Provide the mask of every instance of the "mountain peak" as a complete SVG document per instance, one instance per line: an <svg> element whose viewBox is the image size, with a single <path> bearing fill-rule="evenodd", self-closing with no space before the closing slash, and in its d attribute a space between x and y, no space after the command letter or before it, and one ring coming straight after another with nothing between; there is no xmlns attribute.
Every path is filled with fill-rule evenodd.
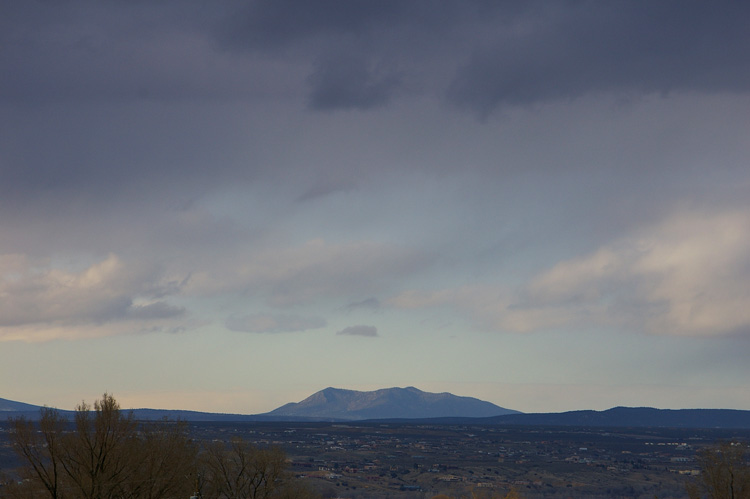
<svg viewBox="0 0 750 499"><path fill-rule="evenodd" d="M359 391L328 387L297 403L289 403L266 414L272 416L311 418L343 420L432 418L443 417L487 417L514 413L518 412L503 408L491 403L474 398L456 396L446 392L442 393L425 392L413 386L403 388L395 387L369 391Z"/></svg>

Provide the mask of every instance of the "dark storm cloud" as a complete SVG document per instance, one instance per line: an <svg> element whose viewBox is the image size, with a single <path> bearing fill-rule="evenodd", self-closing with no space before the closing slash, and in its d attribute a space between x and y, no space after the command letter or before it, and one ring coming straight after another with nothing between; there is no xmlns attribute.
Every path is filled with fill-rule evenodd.
<svg viewBox="0 0 750 499"><path fill-rule="evenodd" d="M533 16L519 17L522 29L499 33L491 42L477 45L470 59L458 72L448 91L449 100L483 114L505 104L527 104L545 100L574 98L590 92L622 91L630 93L684 91L746 91L750 86L750 67L745 59L750 47L750 32L746 29L750 11L746 3L681 2L568 2L563 9L551 2Z"/></svg>
<svg viewBox="0 0 750 499"><path fill-rule="evenodd" d="M0 192L3 204L46 206L54 210L70 210L84 202L110 203L122 198L129 200L190 199L201 194L209 186L225 180L227 175L251 175L249 166L246 172L237 172L232 161L224 161L226 148L237 139L229 138L226 131L207 126L202 119L202 110L189 107L184 109L172 108L155 109L151 106L73 104L37 107L8 106L0 128L3 133L0 143L4 152L0 168Z"/></svg>
<svg viewBox="0 0 750 499"><path fill-rule="evenodd" d="M44 203L56 208L73 197L82 205L90 200L165 199L167 203L190 202L216 186L252 181L265 174L290 178L307 165L299 159L282 160L291 138L287 120L298 118L305 105L317 111L398 109L404 99L435 95L484 117L502 106L574 98L595 92L640 93L682 91L746 91L750 86L749 4L687 1L599 2L590 1L466 2L331 0L312 2L302 0L206 3L202 2L3 2L0 6L0 116L0 195L2 204Z"/></svg>
<svg viewBox="0 0 750 499"><path fill-rule="evenodd" d="M409 24L441 23L448 13L462 10L446 2L438 4L424 0L405 2L398 0L385 0L374 2L367 0L324 0L313 2L301 0L258 0L240 9L232 16L218 26L216 35L225 47L237 49L266 50L291 47L300 43L308 44L312 40L350 41L375 34L380 34L383 29Z"/></svg>
<svg viewBox="0 0 750 499"><path fill-rule="evenodd" d="M365 110L387 104L400 82L398 75L387 72L383 74L372 64L358 56L344 55L337 55L318 62L315 69L308 80L311 87L309 101L310 108L317 110L352 109Z"/></svg>
<svg viewBox="0 0 750 499"><path fill-rule="evenodd" d="M735 2L709 3L697 1L629 2L568 1L492 2L391 2L343 1L307 2L300 0L288 0L280 2L257 1L223 26L218 35L224 47L236 49L302 51L318 61L308 79L312 109L356 108L363 109L387 103L401 82L401 68L408 67L414 77L425 79L447 90L447 100L485 115L500 106L573 98L592 92L665 93L672 91L746 91L750 85L750 70L744 57L750 48L750 36L746 28L750 15L750 6ZM438 62L455 75L441 82L438 75L424 69ZM350 51L345 59L330 55L343 47ZM380 73L375 74L370 63L378 59Z"/></svg>
<svg viewBox="0 0 750 499"><path fill-rule="evenodd" d="M255 2L241 10L229 20L220 24L214 33L222 48L233 51L265 52L288 57L290 53L300 55L303 61L314 61L306 82L308 86L308 104L311 109L325 111L340 109L354 109L365 110L385 105L391 100L401 83L399 64L410 51L402 45L402 35L405 42L414 43L418 38L432 40L431 25L446 26L449 12L457 10L449 4L439 5L427 1L404 2L389 0L380 2L327 0L320 2L308 2L297 0Z"/></svg>
<svg viewBox="0 0 750 499"><path fill-rule="evenodd" d="M3 98L43 100L58 97L87 99L176 99L203 96L239 98L256 92L254 75L268 72L259 61L237 59L223 65L222 53L257 54L289 64L313 65L308 75L309 101L314 109L353 108L365 109L387 103L406 75L445 91L452 102L485 113L501 105L574 97L597 91L669 92L673 90L744 91L750 86L750 72L745 56L750 48L749 6L744 2L650 1L487 2L479 0L461 2L334 0L311 2L303 0L259 1L247 3L229 2L218 5L195 2L137 3L127 2L3 3L0 59L6 70L0 89Z"/></svg>
<svg viewBox="0 0 750 499"><path fill-rule="evenodd" d="M152 98L177 99L195 95L198 88L195 84L211 77L209 72L195 72L205 61L200 45L201 33L207 29L201 19L212 19L212 13L199 9L198 4L187 2L103 2L82 1L44 2L31 0L19 3L3 2L0 20L0 61L8 71L0 83L0 96L4 100L39 103L69 100L105 102L115 100ZM212 87L226 91L218 81L214 81Z"/></svg>
<svg viewBox="0 0 750 499"><path fill-rule="evenodd" d="M259 89L247 83L247 70L223 59L211 49L206 20L223 11L203 12L198 3L166 2L41 2L3 2L0 6L0 67L4 68L0 84L0 147L4 152L0 165L0 204L13 206L44 205L53 210L65 210L92 202L113 202L123 198L145 200L169 197L179 191L179 197L195 197L205 190L206 180L221 179L233 167L221 154L229 148L227 129L206 126L221 114L224 123L228 116L206 106L207 102L219 103Z"/></svg>
<svg viewBox="0 0 750 499"><path fill-rule="evenodd" d="M306 81L308 85L308 104L311 109L323 111L353 109L365 110L389 104L404 84L404 67L413 67L416 74L424 73L419 67L425 62L444 58L451 39L463 38L457 27L480 19L489 12L496 12L498 8L489 2L432 2L425 0L406 2L395 0L373 2L365 0L308 2L300 0L269 1L261 0L241 9L227 21L218 24L214 34L222 48L232 51L264 52L288 58L295 54L308 63L312 60L312 69ZM506 2L507 11L516 12L515 2Z"/></svg>

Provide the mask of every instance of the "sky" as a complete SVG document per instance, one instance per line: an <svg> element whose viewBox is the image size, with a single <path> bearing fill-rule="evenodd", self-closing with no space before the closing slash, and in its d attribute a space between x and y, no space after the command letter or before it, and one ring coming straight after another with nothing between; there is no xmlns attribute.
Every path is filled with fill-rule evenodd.
<svg viewBox="0 0 750 499"><path fill-rule="evenodd" d="M0 1L0 398L67 409L110 393L124 406L252 414L266 412L330 386L358 390L408 386L480 398L525 413L631 406L750 409L750 30L749 2L574 0L412 0L304 0Z"/></svg>

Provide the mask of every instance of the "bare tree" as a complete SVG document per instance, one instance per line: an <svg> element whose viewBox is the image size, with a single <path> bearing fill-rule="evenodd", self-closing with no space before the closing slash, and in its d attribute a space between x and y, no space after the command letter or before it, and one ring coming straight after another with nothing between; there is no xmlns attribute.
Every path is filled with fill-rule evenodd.
<svg viewBox="0 0 750 499"><path fill-rule="evenodd" d="M62 470L60 459L65 421L55 408L42 407L38 432L33 423L24 417L13 420L14 447L19 455L28 463L28 467L23 470L23 478L37 483L48 493L51 498L56 499L61 497Z"/></svg>
<svg viewBox="0 0 750 499"><path fill-rule="evenodd" d="M208 499L263 499L272 497L284 483L286 464L285 454L278 447L260 448L240 439L235 439L228 446L223 443L215 443L208 447L205 457L205 489L201 495Z"/></svg>
<svg viewBox="0 0 750 499"><path fill-rule="evenodd" d="M698 461L701 466L701 474L699 480L688 485L688 492L691 498L696 499L700 498L719 499L750 499L750 467L746 459L747 448L744 444L725 442L715 447L705 449L698 454Z"/></svg>
<svg viewBox="0 0 750 499"><path fill-rule="evenodd" d="M183 422L164 421L144 424L140 427L140 437L134 442L132 452L137 458L131 479L123 485L122 492L124 498L152 499L189 497L194 490L193 478L197 472L197 459L198 449L194 442L189 438L187 425Z"/></svg>
<svg viewBox="0 0 750 499"><path fill-rule="evenodd" d="M38 426L24 418L14 420L12 436L16 451L27 464L20 472L23 482L10 488L14 497L31 497L99 499L164 499L189 496L192 491L191 476L195 474L197 449L189 438L186 424L170 422L136 424L131 413L125 414L112 396L105 393L101 400L95 402L93 408L84 402L77 407L72 425L54 409L43 408Z"/></svg>
<svg viewBox="0 0 750 499"><path fill-rule="evenodd" d="M124 415L114 397L106 393L100 401L95 401L93 411L90 406L84 402L75 409L75 431L65 441L61 462L67 476L77 490L79 497L87 499L106 499L122 497L123 484L129 480L133 471L136 457L132 454L134 439L136 435L136 425L131 413Z"/></svg>
<svg viewBox="0 0 750 499"><path fill-rule="evenodd" d="M73 422L66 421L57 410L43 408L38 426L24 418L14 420L12 438L16 449L27 465L19 472L25 481L4 488L4 495L16 499L38 499L42 497L57 499L156 499L187 498L196 491L200 497L208 499L300 499L318 497L288 475L285 455L280 448L260 448L242 440L209 445L201 454L197 445L190 439L187 426L183 423L165 420L157 423L137 423L131 413L124 414L114 397L106 393L92 407L83 402L76 409Z"/></svg>

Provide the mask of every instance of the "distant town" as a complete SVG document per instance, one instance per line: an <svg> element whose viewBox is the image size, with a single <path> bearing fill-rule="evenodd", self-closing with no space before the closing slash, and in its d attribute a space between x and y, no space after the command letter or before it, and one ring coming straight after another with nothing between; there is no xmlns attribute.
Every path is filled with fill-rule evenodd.
<svg viewBox="0 0 750 499"><path fill-rule="evenodd" d="M194 439L205 441L230 441L238 437L262 447L278 446L286 452L290 472L324 497L357 498L430 498L441 494L451 497L469 497L483 491L503 495L513 489L522 497L596 497L687 497L686 485L700 473L696 453L722 440L750 443L750 430L701 429L545 427L465 425L435 425L400 423L286 423L276 422L212 423L190 423L189 430ZM7 473L20 464L10 444L10 424L4 421L0 426L0 469Z"/></svg>
<svg viewBox="0 0 750 499"><path fill-rule="evenodd" d="M687 497L686 482L700 473L695 460L696 452L721 440L750 441L750 430L648 429L601 429L578 427L503 427L472 425L432 425L400 423L335 424L331 423L265 423L225 424L198 423L191 426L197 438L227 440L237 435L262 445L279 445L286 451L293 473L310 482L327 497L367 498L378 497L430 498L441 493L450 497L470 497L471 490L486 489L503 493L515 488L522 497Z"/></svg>

